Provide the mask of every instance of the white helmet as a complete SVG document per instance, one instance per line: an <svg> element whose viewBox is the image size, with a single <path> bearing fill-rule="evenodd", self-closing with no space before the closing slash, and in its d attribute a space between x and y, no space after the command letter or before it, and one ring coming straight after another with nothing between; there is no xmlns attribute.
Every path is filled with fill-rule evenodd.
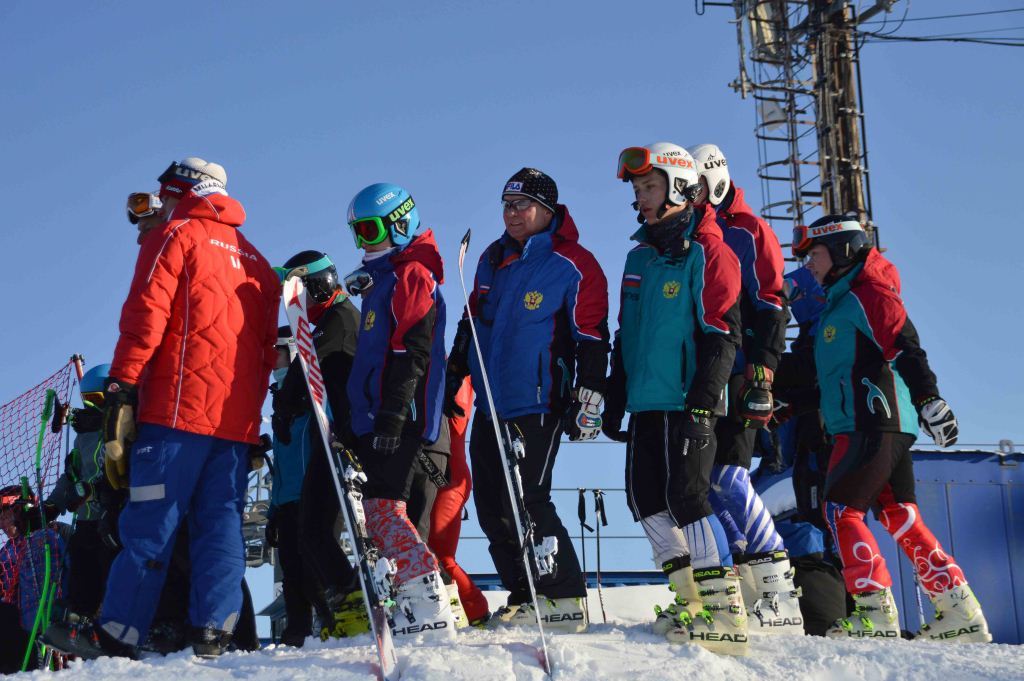
<svg viewBox="0 0 1024 681"><path fill-rule="evenodd" d="M708 202L715 206L720 205L728 192L731 182L726 159L720 149L715 144L702 144L690 148L689 152L693 157L700 175L705 178L708 188Z"/></svg>
<svg viewBox="0 0 1024 681"><path fill-rule="evenodd" d="M675 144L664 142L660 142L640 147L630 147L620 152L617 176L624 181L629 181L631 177L646 174L655 168L664 172L668 179L668 190L667 201L672 204L681 205L692 199L699 187L699 177L693 157L683 148Z"/></svg>

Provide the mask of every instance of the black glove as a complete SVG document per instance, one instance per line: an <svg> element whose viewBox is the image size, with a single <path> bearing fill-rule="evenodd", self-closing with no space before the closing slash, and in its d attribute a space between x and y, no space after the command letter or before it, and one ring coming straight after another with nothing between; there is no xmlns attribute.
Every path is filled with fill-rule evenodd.
<svg viewBox="0 0 1024 681"><path fill-rule="evenodd" d="M63 512L57 505L51 502L44 502L43 507L43 511L46 518L46 522L49 523L55 521Z"/></svg>
<svg viewBox="0 0 1024 681"><path fill-rule="evenodd" d="M104 461L107 478L115 489L128 488L128 465L130 448L136 437L135 410L137 403L137 391L134 385L109 376L106 381L104 416L104 432L105 452Z"/></svg>
<svg viewBox="0 0 1024 681"><path fill-rule="evenodd" d="M276 514L268 517L267 524L265 528L265 540L266 544L274 548L278 548L279 544L279 525Z"/></svg>
<svg viewBox="0 0 1024 681"><path fill-rule="evenodd" d="M266 453L272 449L272 443L270 437L265 434L261 434L258 443L250 445L249 449L250 467L252 471L258 471L262 469L266 461Z"/></svg>
<svg viewBox="0 0 1024 681"><path fill-rule="evenodd" d="M79 481L74 485L67 498L67 510L71 512L76 512L81 506L92 498L94 494L94 487L90 482L84 481Z"/></svg>
<svg viewBox="0 0 1024 681"><path fill-rule="evenodd" d="M76 433L97 432L103 428L104 417L104 413L101 409L94 407L84 407L71 409L71 424Z"/></svg>
<svg viewBox="0 0 1024 681"><path fill-rule="evenodd" d="M621 429L624 418L624 414L613 414L607 411L602 414L602 432L611 440L618 442L628 442L628 432Z"/></svg>
<svg viewBox="0 0 1024 681"><path fill-rule="evenodd" d="M55 398L54 411L50 426L51 432L55 433L59 433L62 429L67 420L70 408L70 404L62 404L58 398Z"/></svg>
<svg viewBox="0 0 1024 681"><path fill-rule="evenodd" d="M404 415L389 412L379 411L375 419L372 446L376 453L383 455L389 455L398 449L401 439L401 434L405 420Z"/></svg>
<svg viewBox="0 0 1024 681"><path fill-rule="evenodd" d="M574 392L573 399L563 419L564 429L572 442L591 440L596 438L602 427L601 407L604 401L603 394L588 388L578 387Z"/></svg>
<svg viewBox="0 0 1024 681"><path fill-rule="evenodd" d="M446 375L446 380L443 407L442 410L444 415L450 418L457 418L466 416L465 411L458 403L456 398L463 385L465 377L456 375L450 369Z"/></svg>
<svg viewBox="0 0 1024 681"><path fill-rule="evenodd" d="M712 439L714 427L712 410L707 409L690 407L681 412L678 430L680 440L685 452L692 448L699 450L707 446Z"/></svg>
<svg viewBox="0 0 1024 681"><path fill-rule="evenodd" d="M767 425L773 414L772 384L774 376L773 370L763 365L754 364L746 366L745 379L740 391L739 413L744 422L745 428L759 429Z"/></svg>

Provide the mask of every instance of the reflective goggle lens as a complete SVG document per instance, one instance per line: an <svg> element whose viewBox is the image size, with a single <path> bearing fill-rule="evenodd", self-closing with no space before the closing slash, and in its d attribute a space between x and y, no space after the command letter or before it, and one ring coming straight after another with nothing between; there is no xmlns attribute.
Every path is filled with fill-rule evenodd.
<svg viewBox="0 0 1024 681"><path fill-rule="evenodd" d="M384 241L388 235L388 231L380 217L374 216L373 217L361 218L348 223L351 229L358 249L366 245L375 245Z"/></svg>
<svg viewBox="0 0 1024 681"><path fill-rule="evenodd" d="M643 147L630 147L621 152L618 160L617 175L617 179L625 179L627 173L640 175L645 173L650 170L651 166L650 161L650 151Z"/></svg>
<svg viewBox="0 0 1024 681"><path fill-rule="evenodd" d="M127 202L127 210L129 219L133 224L137 223L139 219L153 215L162 207L162 203L156 195L142 192L137 192L129 195Z"/></svg>
<svg viewBox="0 0 1024 681"><path fill-rule="evenodd" d="M794 257L803 258L809 250L812 244L808 236L808 227L805 225L795 225L793 231L791 245L791 251Z"/></svg>
<svg viewBox="0 0 1024 681"><path fill-rule="evenodd" d="M83 393L82 396L84 402L97 406L103 405L105 398L105 394L101 391L92 391Z"/></svg>

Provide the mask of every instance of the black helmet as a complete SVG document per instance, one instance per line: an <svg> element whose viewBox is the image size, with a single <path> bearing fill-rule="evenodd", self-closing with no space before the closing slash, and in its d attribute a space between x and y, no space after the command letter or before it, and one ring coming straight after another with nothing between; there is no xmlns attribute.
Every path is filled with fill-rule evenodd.
<svg viewBox="0 0 1024 681"><path fill-rule="evenodd" d="M307 271L301 277L310 299L315 303L325 303L335 291L339 284L339 277L335 266L328 256L324 253L308 249L297 254L285 262L284 269L289 270L300 267L306 267Z"/></svg>
<svg viewBox="0 0 1024 681"><path fill-rule="evenodd" d="M873 245L870 238L859 222L851 216L833 214L824 216L808 226L799 225L794 228L791 250L795 257L804 258L815 245L824 245L828 250L835 269L841 269L861 261Z"/></svg>

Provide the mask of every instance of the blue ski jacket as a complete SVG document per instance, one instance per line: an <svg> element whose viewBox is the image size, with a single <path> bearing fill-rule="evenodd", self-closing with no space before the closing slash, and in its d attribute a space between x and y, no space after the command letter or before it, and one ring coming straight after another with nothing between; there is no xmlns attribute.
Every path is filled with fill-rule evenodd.
<svg viewBox="0 0 1024 681"><path fill-rule="evenodd" d="M486 249L479 261L470 302L496 409L502 420L529 414L563 414L571 401L573 388L581 385L604 395L609 347L607 280L595 257L579 243L579 232L565 205L558 204L549 228L532 236L521 246L506 233ZM468 364L474 386L484 386L476 352L470 352ZM477 407L487 412L486 397L482 388L476 390Z"/></svg>
<svg viewBox="0 0 1024 681"><path fill-rule="evenodd" d="M431 230L419 234L408 246L391 255L364 263L363 268L372 278L373 284L363 295L361 309L361 326L352 368L347 385L351 414L351 427L356 436L373 433L378 414L404 417L404 432L414 432L426 443L438 440L445 381L445 356L444 337L446 310L440 286L443 281L443 263Z"/></svg>

